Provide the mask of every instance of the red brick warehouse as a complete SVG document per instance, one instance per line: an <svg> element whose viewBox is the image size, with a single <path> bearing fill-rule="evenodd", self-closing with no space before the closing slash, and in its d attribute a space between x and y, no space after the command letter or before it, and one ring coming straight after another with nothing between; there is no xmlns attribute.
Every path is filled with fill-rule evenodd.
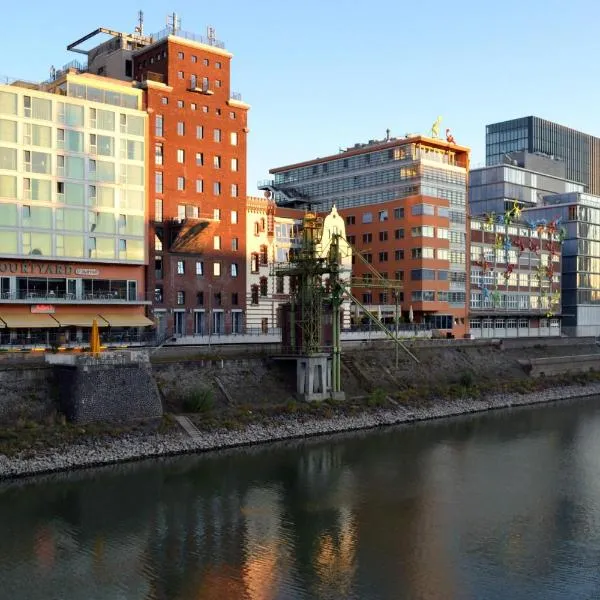
<svg viewBox="0 0 600 600"><path fill-rule="evenodd" d="M153 310L160 334L173 335L201 335L242 331L244 326L246 276L245 271L245 225L247 122L248 106L230 89L230 63L232 56L217 40L180 32L173 36L167 31L162 38L134 54L133 70L135 79L143 85L149 120L148 151L149 257L147 289L154 299Z"/></svg>

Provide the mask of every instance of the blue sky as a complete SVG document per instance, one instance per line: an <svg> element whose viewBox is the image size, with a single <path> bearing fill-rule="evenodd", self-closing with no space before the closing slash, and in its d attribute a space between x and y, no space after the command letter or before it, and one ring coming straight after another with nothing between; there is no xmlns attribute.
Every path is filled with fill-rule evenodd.
<svg viewBox="0 0 600 600"><path fill-rule="evenodd" d="M152 33L165 27L166 13L174 10L180 15L183 29L203 34L209 23L233 54L232 87L251 105L248 156L248 194L256 193L256 180L268 178L269 168L337 152L340 147L385 136L386 128L399 137L408 132L427 132L438 115L443 116L442 131L449 126L458 143L472 147L472 164L484 163L485 124L531 114L600 136L598 113L599 78L598 73L600 2L592 0L457 0L453 2L392 0L287 2L274 0L193 2L177 0L171 6L154 1L105 0L91 4L31 1L25 5L7 0L2 7L0 74L35 80L46 79L51 65L59 66L78 56L66 52L66 44L99 26L132 32L139 8L145 11L145 30Z"/></svg>

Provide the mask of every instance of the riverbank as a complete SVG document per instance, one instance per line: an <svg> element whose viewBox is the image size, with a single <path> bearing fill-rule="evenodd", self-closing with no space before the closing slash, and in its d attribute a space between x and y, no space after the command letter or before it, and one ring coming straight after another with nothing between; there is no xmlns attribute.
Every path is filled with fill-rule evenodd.
<svg viewBox="0 0 600 600"><path fill-rule="evenodd" d="M554 387L530 393L501 393L479 398L469 397L428 401L421 405L395 403L384 408L375 407L359 414L334 414L328 417L312 417L306 414L280 414L269 417L268 421L252 422L237 429L221 429L213 431L201 431L193 437L179 429L172 428L166 431L127 431L115 437L102 436L68 444L62 446L18 453L13 456L0 455L0 479L10 478L111 464L142 459L208 451L275 441L395 425L513 407L546 403L582 397L600 395L600 382L594 381L590 383Z"/></svg>

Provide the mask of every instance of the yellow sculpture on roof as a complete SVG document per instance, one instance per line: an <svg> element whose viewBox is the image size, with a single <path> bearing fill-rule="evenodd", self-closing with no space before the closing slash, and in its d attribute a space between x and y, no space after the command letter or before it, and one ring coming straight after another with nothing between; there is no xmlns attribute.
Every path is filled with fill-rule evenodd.
<svg viewBox="0 0 600 600"><path fill-rule="evenodd" d="M431 130L431 136L434 138L439 138L439 132L442 121L442 117L438 116L436 120L433 124Z"/></svg>

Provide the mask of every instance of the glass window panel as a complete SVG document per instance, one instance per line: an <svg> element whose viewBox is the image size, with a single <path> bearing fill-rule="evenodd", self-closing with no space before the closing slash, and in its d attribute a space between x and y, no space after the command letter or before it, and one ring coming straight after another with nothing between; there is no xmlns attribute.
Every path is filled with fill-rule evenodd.
<svg viewBox="0 0 600 600"><path fill-rule="evenodd" d="M115 259L115 247L113 238L96 238L96 258L103 259Z"/></svg>
<svg viewBox="0 0 600 600"><path fill-rule="evenodd" d="M126 234L129 235L144 236L144 217L140 216L128 215L126 223Z"/></svg>
<svg viewBox="0 0 600 600"><path fill-rule="evenodd" d="M65 122L68 126L75 127L82 127L84 123L84 110L82 106L80 106L69 104L65 104Z"/></svg>
<svg viewBox="0 0 600 600"><path fill-rule="evenodd" d="M131 115L127 115L127 133L130 135L144 136L144 120L142 117ZM137 107L137 99L134 106Z"/></svg>
<svg viewBox="0 0 600 600"><path fill-rule="evenodd" d="M87 100L91 101L103 103L104 101L104 90L89 86L87 86Z"/></svg>
<svg viewBox="0 0 600 600"><path fill-rule="evenodd" d="M97 111L97 129L100 129L108 131L115 131L115 112L99 109Z"/></svg>
<svg viewBox="0 0 600 600"><path fill-rule="evenodd" d="M96 224L95 231L99 233L115 233L116 228L115 219L115 215L112 213L97 213L96 218Z"/></svg>
<svg viewBox="0 0 600 600"><path fill-rule="evenodd" d="M16 176L0 175L0 198L16 198L17 184ZM0 225L4 224L0 220Z"/></svg>
<svg viewBox="0 0 600 600"><path fill-rule="evenodd" d="M17 160L17 149L6 148L0 147L0 169L7 170L16 170Z"/></svg>
<svg viewBox="0 0 600 600"><path fill-rule="evenodd" d="M66 150L74 152L83 152L83 133L75 131L67 130L65 134L65 146Z"/></svg>
<svg viewBox="0 0 600 600"><path fill-rule="evenodd" d="M97 154L104 156L114 156L114 138L110 136L102 135L97 135Z"/></svg>
<svg viewBox="0 0 600 600"><path fill-rule="evenodd" d="M50 229L52 226L52 209L48 207L31 206L30 219L30 227Z"/></svg>
<svg viewBox="0 0 600 600"><path fill-rule="evenodd" d="M105 91L105 100L107 104L111 104L116 106L120 106L121 102L121 94L117 92L110 91L106 90L108 91Z"/></svg>
<svg viewBox="0 0 600 600"><path fill-rule="evenodd" d="M140 186L144 184L144 171L143 167L134 165L127 165L127 183L133 185L140 185Z"/></svg>
<svg viewBox="0 0 600 600"><path fill-rule="evenodd" d="M50 127L41 125L33 125L32 130L32 145L46 147L52 147L52 131Z"/></svg>
<svg viewBox="0 0 600 600"><path fill-rule="evenodd" d="M18 122L4 119L0 119L0 141L16 143L17 139L17 123Z"/></svg>
<svg viewBox="0 0 600 600"><path fill-rule="evenodd" d="M127 140L127 157L129 160L133 160L144 161L144 146L143 142L139 141Z"/></svg>
<svg viewBox="0 0 600 600"><path fill-rule="evenodd" d="M127 94L122 94L122 99L121 97L122 102L121 105L126 108L138 109L138 97L133 95Z"/></svg>
<svg viewBox="0 0 600 600"><path fill-rule="evenodd" d="M0 204L0 226L17 226L17 204ZM5 234L6 236L6 232L2 232L0 236L0 241Z"/></svg>
<svg viewBox="0 0 600 600"><path fill-rule="evenodd" d="M113 182L115 181L115 164L111 162L98 160L96 163L96 178L98 181Z"/></svg>
<svg viewBox="0 0 600 600"><path fill-rule="evenodd" d="M85 201L85 188L84 184L65 183L65 203L68 205L83 206Z"/></svg>
<svg viewBox="0 0 600 600"><path fill-rule="evenodd" d="M51 256L52 252L52 237L50 233L43 233L31 232L30 236L30 249L29 254L32 255Z"/></svg>
<svg viewBox="0 0 600 600"><path fill-rule="evenodd" d="M126 195L122 199L121 206L132 210L143 211L144 209L144 192L140 190L127 190Z"/></svg>
<svg viewBox="0 0 600 600"><path fill-rule="evenodd" d="M126 255L128 260L144 261L144 244L142 240L137 240L127 239L127 246Z"/></svg>
<svg viewBox="0 0 600 600"><path fill-rule="evenodd" d="M31 152L31 171L37 173L50 174L51 170L51 158L50 154L39 152Z"/></svg>
<svg viewBox="0 0 600 600"><path fill-rule="evenodd" d="M73 179L84 179L84 175L85 165L83 157L66 157L66 176Z"/></svg>
<svg viewBox="0 0 600 600"><path fill-rule="evenodd" d="M0 237L0 254L17 254L17 233L10 231L3 231ZM1 220L2 209L2 205L0 205L0 218Z"/></svg>
<svg viewBox="0 0 600 600"><path fill-rule="evenodd" d="M96 204L100 207L105 207L114 208L115 204L115 192L114 188L98 186L97 189L97 200Z"/></svg>
<svg viewBox="0 0 600 600"><path fill-rule="evenodd" d="M32 113L31 115L33 119L52 120L52 101L49 99L44 99L32 97Z"/></svg>
<svg viewBox="0 0 600 600"><path fill-rule="evenodd" d="M0 114L17 115L17 95L13 93L8 92L0 91Z"/></svg>
<svg viewBox="0 0 600 600"><path fill-rule="evenodd" d="M62 228L66 230L73 231L84 231L84 211L75 209L64 209L63 214L63 224Z"/></svg>
<svg viewBox="0 0 600 600"><path fill-rule="evenodd" d="M63 240L64 256L79 258L84 257L84 238L81 236L64 235Z"/></svg>

